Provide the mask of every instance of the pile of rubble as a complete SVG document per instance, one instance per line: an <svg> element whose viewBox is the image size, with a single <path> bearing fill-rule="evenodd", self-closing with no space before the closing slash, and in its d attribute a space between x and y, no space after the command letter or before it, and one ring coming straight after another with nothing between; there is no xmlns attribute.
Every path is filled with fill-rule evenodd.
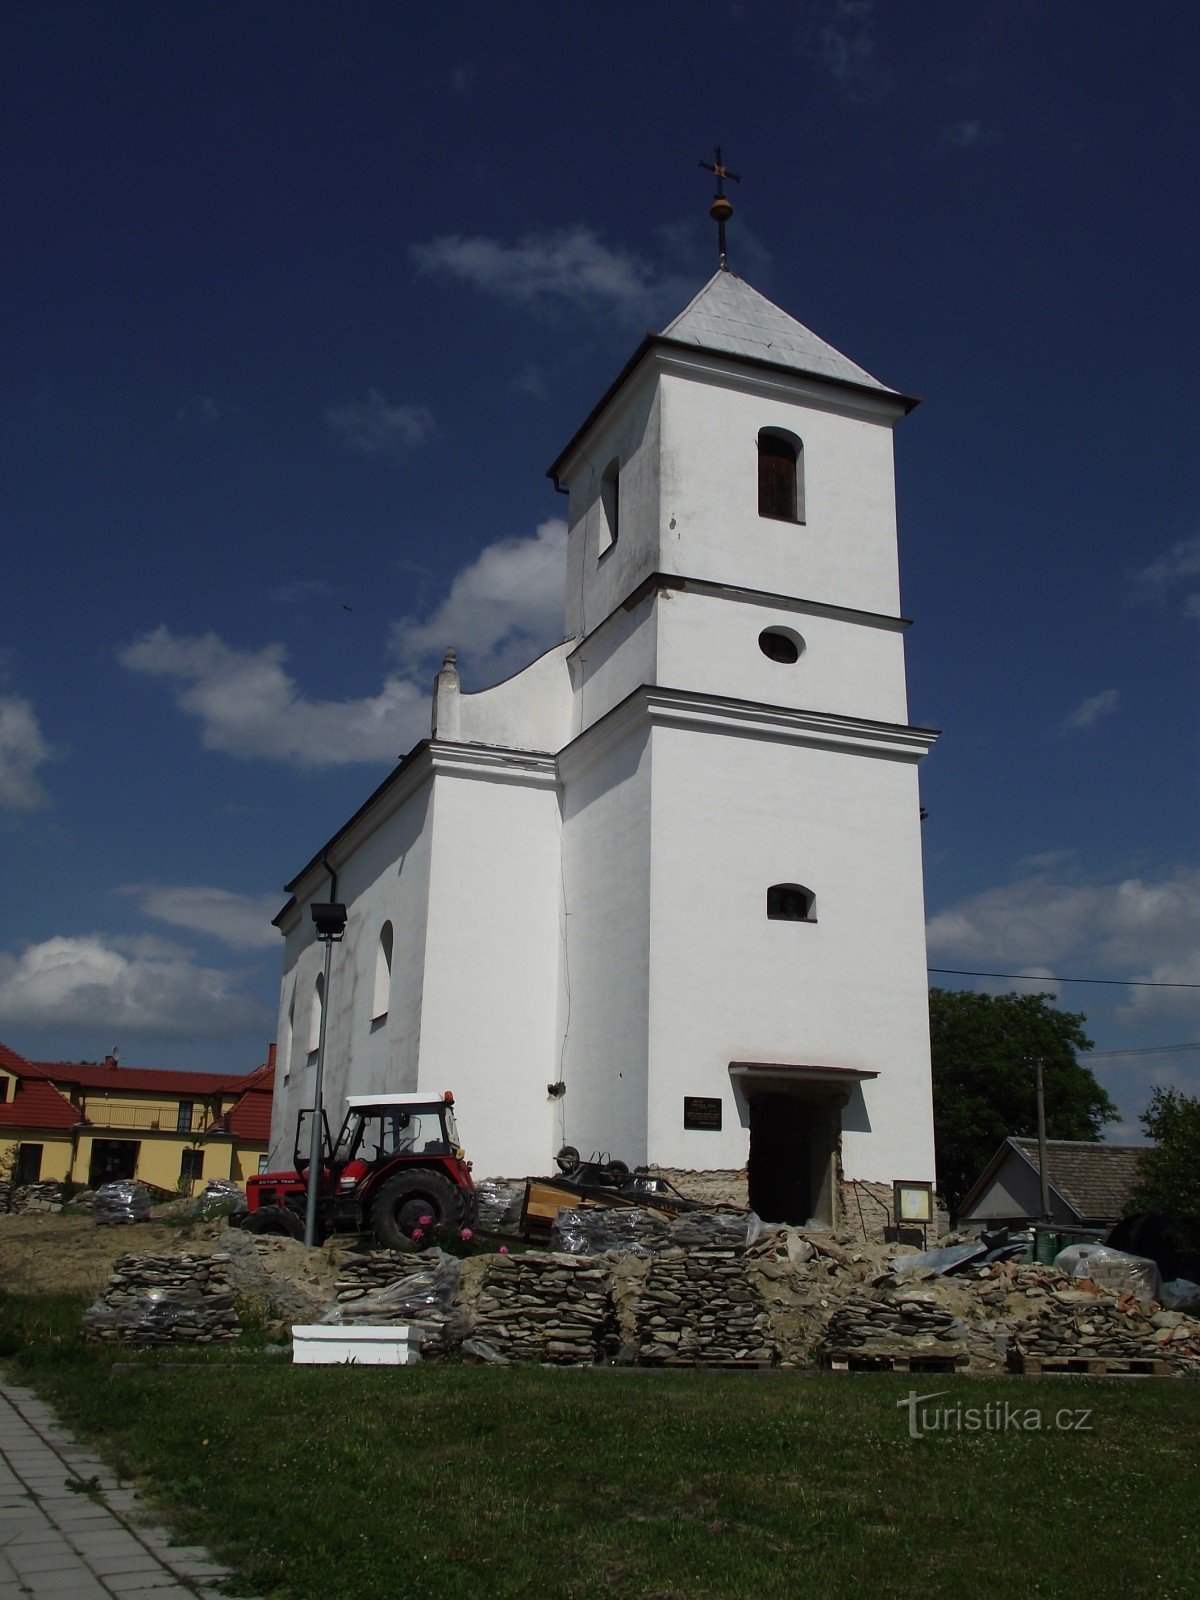
<svg viewBox="0 0 1200 1600"><path fill-rule="evenodd" d="M118 1340L138 1344L164 1344L179 1340L201 1343L234 1339L242 1332L234 1306L234 1287L229 1270L229 1255L222 1252L206 1255L189 1253L119 1257L101 1298L83 1314L84 1336L96 1340Z"/></svg>
<svg viewBox="0 0 1200 1600"><path fill-rule="evenodd" d="M38 1181L11 1189L8 1205L12 1213L35 1212L59 1212L64 1204L64 1186L60 1181Z"/></svg>
<svg viewBox="0 0 1200 1600"><path fill-rule="evenodd" d="M631 1301L632 1346L639 1362L652 1365L769 1365L779 1354L771 1333L769 1315L758 1285L749 1278L744 1264L734 1249L673 1249L654 1255Z"/></svg>
<svg viewBox="0 0 1200 1600"><path fill-rule="evenodd" d="M610 1285L612 1263L531 1251L517 1256L499 1256L489 1262L475 1306L474 1340L504 1359L565 1364L592 1363L606 1359L620 1347Z"/></svg>

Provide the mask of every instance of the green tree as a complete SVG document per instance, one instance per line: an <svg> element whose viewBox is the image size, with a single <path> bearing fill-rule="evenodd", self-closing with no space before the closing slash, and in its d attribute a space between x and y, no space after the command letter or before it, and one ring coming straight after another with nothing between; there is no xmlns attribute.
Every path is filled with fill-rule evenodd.
<svg viewBox="0 0 1200 1600"><path fill-rule="evenodd" d="M952 1215L1005 1137L1037 1135L1034 1060L1043 1059L1048 1137L1098 1141L1105 1123L1117 1117L1117 1108L1077 1053L1091 1049L1092 1042L1083 1032L1084 1015L1063 1011L1051 1004L1053 994L1010 994L996 996L934 988L930 992L930 1013L935 1133L939 1187Z"/></svg>
<svg viewBox="0 0 1200 1600"><path fill-rule="evenodd" d="M1140 1120L1155 1145L1141 1158L1137 1185L1126 1210L1132 1212L1148 1210L1164 1213L1170 1220L1171 1241L1179 1254L1194 1259L1200 1256L1200 1097L1188 1096L1173 1088L1156 1087Z"/></svg>

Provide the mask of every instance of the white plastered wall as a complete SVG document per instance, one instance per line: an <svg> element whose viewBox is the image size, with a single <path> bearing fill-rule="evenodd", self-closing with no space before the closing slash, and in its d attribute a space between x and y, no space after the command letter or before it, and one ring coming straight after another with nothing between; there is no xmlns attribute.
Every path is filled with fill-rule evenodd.
<svg viewBox="0 0 1200 1600"><path fill-rule="evenodd" d="M916 766L906 760L659 726L652 735L653 809L649 1136L651 1158L665 1165L695 1169L744 1165L749 1135L731 1087L729 1062L745 1061L856 1068L880 1073L853 1096L842 1117L845 1175L878 1181L934 1176ZM766 888L777 882L799 882L816 893L816 923L767 920ZM723 1132L683 1131L683 1096L719 1096L724 1102Z"/></svg>

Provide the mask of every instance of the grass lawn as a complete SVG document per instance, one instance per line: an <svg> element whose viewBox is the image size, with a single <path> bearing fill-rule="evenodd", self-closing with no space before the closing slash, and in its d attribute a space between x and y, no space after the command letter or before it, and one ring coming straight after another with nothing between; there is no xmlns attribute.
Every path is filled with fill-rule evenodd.
<svg viewBox="0 0 1200 1600"><path fill-rule="evenodd" d="M951 1597L1112 1596L1191 1600L1200 1582L1200 1386L1164 1381L918 1379L781 1374L600 1372L431 1365L409 1369L293 1369L284 1357L218 1348L209 1368L179 1365L193 1353L134 1354L84 1346L74 1335L82 1302L0 1296L0 1348L12 1376L39 1389L66 1421L167 1509L183 1540L204 1543L243 1574L239 1591L302 1600L494 1600L537 1595L552 1600L792 1600L796 1597ZM937 1406L1037 1408L1044 1429L937 1433L912 1440L900 1401L911 1391L948 1390ZM1090 1408L1090 1432L1054 1430L1056 1412Z"/></svg>

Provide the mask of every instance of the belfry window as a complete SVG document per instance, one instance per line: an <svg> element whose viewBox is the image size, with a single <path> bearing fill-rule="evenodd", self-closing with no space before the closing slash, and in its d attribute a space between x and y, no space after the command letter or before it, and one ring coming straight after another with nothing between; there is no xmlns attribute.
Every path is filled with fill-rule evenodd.
<svg viewBox="0 0 1200 1600"><path fill-rule="evenodd" d="M804 518L803 465L803 444L798 438L781 430L767 428L760 431L758 437L758 482L759 516L801 523Z"/></svg>
<svg viewBox="0 0 1200 1600"><path fill-rule="evenodd" d="M389 919L382 924L376 951L372 1021L380 1020L387 1015L389 1008L393 950L393 926Z"/></svg>
<svg viewBox="0 0 1200 1600"><path fill-rule="evenodd" d="M618 458L613 458L602 475L600 496L601 520L599 547L599 555L602 556L615 546L619 538L620 495L619 490L620 466Z"/></svg>
<svg viewBox="0 0 1200 1600"><path fill-rule="evenodd" d="M769 887L767 891L767 919L811 922L815 922L815 894L809 889L796 883L781 883Z"/></svg>

